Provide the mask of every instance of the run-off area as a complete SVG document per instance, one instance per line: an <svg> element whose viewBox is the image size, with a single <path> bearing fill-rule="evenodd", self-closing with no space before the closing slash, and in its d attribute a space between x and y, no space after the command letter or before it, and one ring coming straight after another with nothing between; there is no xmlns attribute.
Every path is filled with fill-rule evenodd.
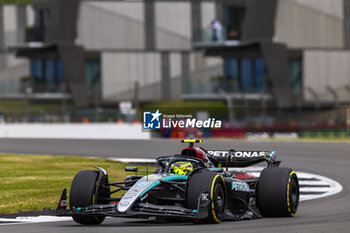
<svg viewBox="0 0 350 233"><path fill-rule="evenodd" d="M341 184L334 180L320 175L298 171L296 171L299 180L300 192L300 200L305 201L324 197L328 196L333 195L340 192L342 188ZM0 225L22 224L29 223L56 222L61 221L67 221L72 220L71 217L42 216L29 217L5 218L0 218ZM246 178L259 177L263 167L249 167L245 168L229 168L229 170L234 172L238 178ZM113 159L116 160L126 162L131 162L126 159ZM142 162L151 163L153 160L149 160L145 161L143 160L137 162ZM132 162L136 162L137 159L133 159Z"/></svg>

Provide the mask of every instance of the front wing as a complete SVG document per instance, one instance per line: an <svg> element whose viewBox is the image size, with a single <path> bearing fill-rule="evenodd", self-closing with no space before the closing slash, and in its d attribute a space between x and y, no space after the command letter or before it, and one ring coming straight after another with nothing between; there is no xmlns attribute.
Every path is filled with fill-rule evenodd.
<svg viewBox="0 0 350 233"><path fill-rule="evenodd" d="M162 205L158 205L147 203L140 202L135 204L129 211L123 212L119 212L117 208L118 203L104 204L100 204L90 205L86 207L80 207L71 209L73 210L68 210L66 204L66 199L65 190L63 190L62 195L56 210L56 215L59 216L95 215L104 216L118 217L143 218L154 217L177 218L193 220L198 220L206 218L208 215L208 207L211 202L207 193L203 193L198 200L197 209L189 209L182 207L176 206Z"/></svg>

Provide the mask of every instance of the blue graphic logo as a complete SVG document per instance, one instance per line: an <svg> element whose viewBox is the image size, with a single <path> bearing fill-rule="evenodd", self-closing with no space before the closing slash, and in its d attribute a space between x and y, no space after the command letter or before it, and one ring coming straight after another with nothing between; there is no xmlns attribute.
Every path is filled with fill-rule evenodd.
<svg viewBox="0 0 350 233"><path fill-rule="evenodd" d="M146 129L160 129L161 127L161 114L163 114L159 112L159 108L156 112L143 112L143 128Z"/></svg>

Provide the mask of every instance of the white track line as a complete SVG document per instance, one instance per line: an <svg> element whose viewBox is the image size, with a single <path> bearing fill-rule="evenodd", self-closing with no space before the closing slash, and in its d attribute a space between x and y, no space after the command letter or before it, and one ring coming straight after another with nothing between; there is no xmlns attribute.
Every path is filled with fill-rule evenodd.
<svg viewBox="0 0 350 233"><path fill-rule="evenodd" d="M299 180L299 185L329 185L329 184L323 181L318 181L320 180L314 181L313 180L307 181L303 180Z"/></svg>
<svg viewBox="0 0 350 233"><path fill-rule="evenodd" d="M66 217L48 216L38 216L36 217L18 217L14 219L12 218L0 218L0 226L3 225L24 224L27 223L35 223L54 222L69 221L73 219L70 217ZM1 223L1 222L5 222L6 223Z"/></svg>
<svg viewBox="0 0 350 233"><path fill-rule="evenodd" d="M107 158L114 161L115 161L127 163L154 163L157 161L154 159L139 159L135 158L137 159L131 158Z"/></svg>
<svg viewBox="0 0 350 233"><path fill-rule="evenodd" d="M324 192L321 194L316 194L300 195L300 200L302 201L315 199L333 195L343 190L341 184L334 180L320 175L305 172L295 171L299 179L314 179L312 180L300 180L299 183L301 185L309 185L320 186L329 185L329 187L301 187L299 192ZM73 219L70 217L42 216L38 216L36 217L18 217L14 219L8 218L0 218L0 226L5 225L21 224L32 223L55 222L66 221L70 221ZM249 174L255 177L259 177L261 172L265 167L247 167L245 168L229 168L229 170ZM128 163L155 163L155 159L146 159L114 158L109 158L115 161L123 162Z"/></svg>
<svg viewBox="0 0 350 233"><path fill-rule="evenodd" d="M327 192L332 188L328 187L303 187L299 189L301 193L302 192Z"/></svg>
<svg viewBox="0 0 350 233"><path fill-rule="evenodd" d="M341 184L338 182L334 180L324 176L313 174L301 172L297 172L297 176L307 176L311 175L318 180L326 183L330 186L326 192L322 194L314 195L301 195L300 200L302 201L315 199L324 197L334 195L342 191L343 188ZM320 186L319 189L322 189Z"/></svg>

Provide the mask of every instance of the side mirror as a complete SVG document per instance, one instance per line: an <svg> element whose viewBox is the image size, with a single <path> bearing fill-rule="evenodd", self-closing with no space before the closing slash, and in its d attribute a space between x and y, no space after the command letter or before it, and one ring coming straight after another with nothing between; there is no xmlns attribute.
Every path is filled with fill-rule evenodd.
<svg viewBox="0 0 350 233"><path fill-rule="evenodd" d="M138 167L125 167L125 171L128 172L138 172Z"/></svg>

